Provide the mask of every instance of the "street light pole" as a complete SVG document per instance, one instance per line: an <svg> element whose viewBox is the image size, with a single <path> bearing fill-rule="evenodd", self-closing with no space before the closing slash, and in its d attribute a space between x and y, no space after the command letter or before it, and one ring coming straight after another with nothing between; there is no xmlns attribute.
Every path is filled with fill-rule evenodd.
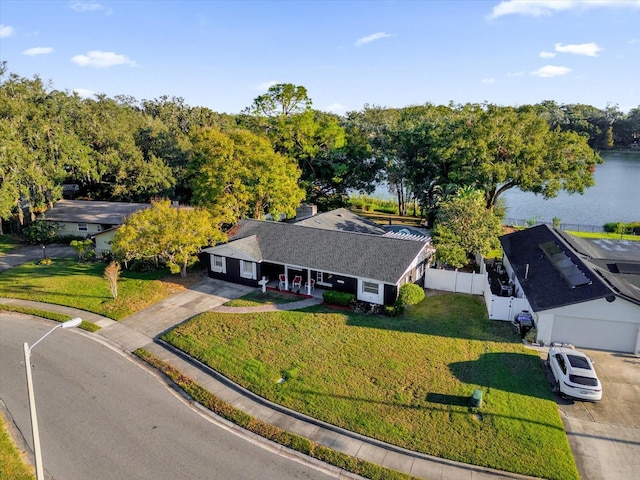
<svg viewBox="0 0 640 480"><path fill-rule="evenodd" d="M24 344L24 358L27 382L27 384L33 440L33 445L37 480L45 480L43 469L39 433L33 385L31 363L30 364L31 350L46 337L58 328L70 328L77 327L83 321L79 318L73 318L73 319L55 326L48 332L38 340L30 347L26 341Z"/></svg>

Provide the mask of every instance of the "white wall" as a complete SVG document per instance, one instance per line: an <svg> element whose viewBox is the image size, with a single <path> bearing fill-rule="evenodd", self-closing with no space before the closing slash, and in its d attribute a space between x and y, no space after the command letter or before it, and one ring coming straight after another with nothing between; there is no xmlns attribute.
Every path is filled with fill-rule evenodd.
<svg viewBox="0 0 640 480"><path fill-rule="evenodd" d="M74 236L83 237L89 235L93 235L102 231L101 224L86 224L88 229L82 231L78 229L78 223L72 222L56 222L59 226L56 232L59 236L69 235Z"/></svg>
<svg viewBox="0 0 640 480"><path fill-rule="evenodd" d="M104 252L111 251L111 245L110 243L113 238L117 232L117 230L112 230L105 233L96 236L95 239L96 248L95 249L96 255L99 259Z"/></svg>
<svg viewBox="0 0 640 480"><path fill-rule="evenodd" d="M426 268L425 275L425 288L452 292L473 294L474 295L482 295L488 286L487 278L487 274L470 273L455 271L432 268Z"/></svg>

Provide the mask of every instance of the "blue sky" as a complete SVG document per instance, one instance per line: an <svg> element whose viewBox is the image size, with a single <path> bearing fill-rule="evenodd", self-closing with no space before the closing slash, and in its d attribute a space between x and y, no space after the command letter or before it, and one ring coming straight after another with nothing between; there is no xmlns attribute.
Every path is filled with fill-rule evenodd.
<svg viewBox="0 0 640 480"><path fill-rule="evenodd" d="M640 105L640 0L519 0L379 1L299 0L282 1L164 0L100 0L70 1L1 0L0 5L0 60L7 61L9 71L29 78L36 74L59 90L76 91L81 94L131 95L139 100L157 98L163 95L183 97L190 106L203 106L219 112L238 113L274 83L291 83L306 86L315 108L342 114L369 105L400 107L419 104L478 103L486 102L514 106L552 100L562 104L581 103L603 108L612 103L625 112Z"/></svg>

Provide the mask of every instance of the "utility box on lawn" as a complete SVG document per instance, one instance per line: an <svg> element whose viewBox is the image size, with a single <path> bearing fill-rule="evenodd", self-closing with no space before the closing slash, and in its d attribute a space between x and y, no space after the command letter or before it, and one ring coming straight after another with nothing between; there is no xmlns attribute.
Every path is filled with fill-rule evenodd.
<svg viewBox="0 0 640 480"><path fill-rule="evenodd" d="M471 402L473 407L481 408L482 404L482 398L483 394L481 389L475 389L471 398Z"/></svg>

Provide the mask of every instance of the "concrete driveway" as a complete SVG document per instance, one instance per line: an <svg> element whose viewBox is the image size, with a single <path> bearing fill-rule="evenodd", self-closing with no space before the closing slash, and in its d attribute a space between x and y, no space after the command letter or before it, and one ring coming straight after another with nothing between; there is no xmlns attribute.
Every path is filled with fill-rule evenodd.
<svg viewBox="0 0 640 480"><path fill-rule="evenodd" d="M640 477L640 358L630 354L580 349L592 358L595 363L596 371L603 385L603 399L597 403L576 401L560 398L556 393L556 400L579 471L582 480L635 480Z"/></svg>
<svg viewBox="0 0 640 480"><path fill-rule="evenodd" d="M44 254L49 258L74 257L76 254L72 247L66 245L53 244L55 245L48 245L45 250L40 246L26 246L13 249L9 252L4 254L0 254L0 273L13 267L29 261L38 261L44 258Z"/></svg>

